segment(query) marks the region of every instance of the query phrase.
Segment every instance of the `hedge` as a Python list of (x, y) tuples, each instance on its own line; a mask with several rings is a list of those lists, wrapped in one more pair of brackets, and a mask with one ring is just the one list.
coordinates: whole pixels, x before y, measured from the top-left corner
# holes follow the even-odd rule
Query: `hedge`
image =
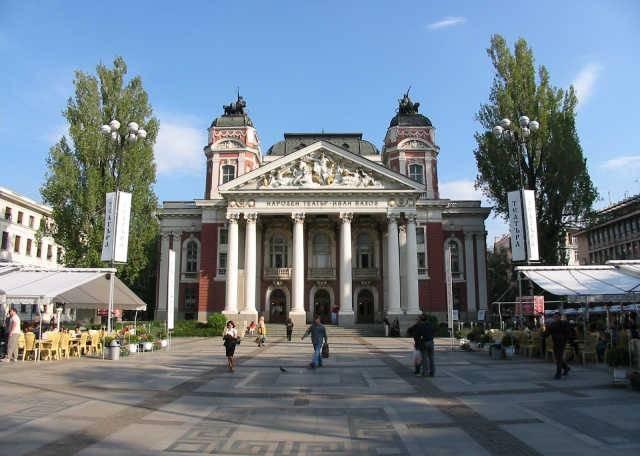
[(182, 320), (175, 323), (173, 334), (174, 337), (209, 337), (222, 336), (223, 330), (226, 323), (226, 319), (224, 315), (217, 313), (210, 316), (209, 317), (206, 323), (204, 323), (194, 320)]

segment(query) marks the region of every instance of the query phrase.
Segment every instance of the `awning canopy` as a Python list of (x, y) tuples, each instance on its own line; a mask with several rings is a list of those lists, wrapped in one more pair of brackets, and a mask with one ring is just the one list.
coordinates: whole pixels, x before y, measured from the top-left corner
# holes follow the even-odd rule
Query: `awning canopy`
[[(19, 267), (10, 269), (6, 267), (0, 274), (0, 290), (3, 290), (7, 304), (37, 304), (50, 302), (65, 303), (77, 308), (104, 308), (108, 307), (109, 291), (109, 274), (113, 273), (116, 269), (77, 269), (65, 268), (54, 270), (46, 270), (35, 268)], [(146, 304), (119, 279), (115, 276), (113, 305), (115, 309), (132, 310), (146, 310)]]
[[(515, 269), (521, 272), (539, 286), (548, 292), (558, 296), (579, 297), (593, 297), (602, 299), (603, 296), (627, 296), (635, 301), (640, 295), (640, 276), (627, 269), (620, 268), (615, 265), (603, 265), (601, 266), (520, 266)], [(636, 262), (639, 267), (640, 262)]]

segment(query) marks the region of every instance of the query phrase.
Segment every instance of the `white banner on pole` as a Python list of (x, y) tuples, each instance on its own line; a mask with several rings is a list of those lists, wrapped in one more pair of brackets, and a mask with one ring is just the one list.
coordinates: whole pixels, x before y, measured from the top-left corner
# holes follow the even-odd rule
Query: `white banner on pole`
[(118, 192), (117, 203), (117, 217), (114, 248), (114, 262), (127, 263), (128, 250), (129, 230), (130, 220), (131, 202), (132, 194), (125, 192)]
[(115, 240), (116, 218), (116, 192), (106, 194), (105, 216), (104, 231), (103, 244), (101, 256), (101, 261), (111, 261), (113, 258), (114, 244)]
[(526, 250), (525, 245), (526, 241), (525, 236), (525, 227), (523, 219), (521, 195), (520, 190), (516, 191), (508, 192), (508, 199), (509, 219), (511, 242), (512, 261), (526, 261)]
[(175, 274), (175, 252), (172, 248), (169, 252), (168, 270), (167, 291), (167, 330), (173, 330), (174, 326), (174, 296)]
[(452, 281), (451, 258), (451, 249), (448, 244), (445, 250), (445, 269), (446, 291), (447, 302), (448, 320), (448, 326), (451, 330), (451, 335), (453, 335), (453, 322), (454, 318), (453, 311), (453, 298)]
[(528, 261), (539, 261), (537, 224), (535, 201), (535, 194), (533, 190), (523, 190), (524, 223), (526, 236)]

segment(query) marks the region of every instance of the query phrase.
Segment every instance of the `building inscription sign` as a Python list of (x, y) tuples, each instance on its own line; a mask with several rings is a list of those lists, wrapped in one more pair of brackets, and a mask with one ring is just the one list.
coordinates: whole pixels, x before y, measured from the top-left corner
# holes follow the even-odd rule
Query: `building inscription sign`
[(264, 204), (267, 207), (279, 208), (284, 207), (336, 208), (340, 208), (379, 207), (386, 206), (386, 204), (380, 204), (380, 202), (376, 200), (355, 200), (351, 201), (345, 200), (340, 201), (340, 200), (333, 201), (325, 200), (307, 201), (293, 200), (273, 200), (271, 201), (265, 201)]
[(265, 210), (266, 212), (292, 209), (316, 211), (324, 211), (328, 212), (349, 209), (357, 210), (359, 209), (376, 211), (396, 208), (400, 209), (405, 208), (415, 208), (415, 202), (414, 198), (394, 197), (385, 199), (381, 198), (327, 199), (304, 200), (306, 199), (281, 199), (275, 198), (271, 199), (238, 199), (229, 201), (229, 208), (240, 209)]

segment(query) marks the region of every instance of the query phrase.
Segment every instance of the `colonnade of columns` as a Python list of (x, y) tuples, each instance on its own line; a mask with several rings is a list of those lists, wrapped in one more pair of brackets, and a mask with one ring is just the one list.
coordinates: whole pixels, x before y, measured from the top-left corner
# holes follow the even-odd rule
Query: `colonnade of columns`
[[(340, 213), (340, 266), (339, 289), (340, 315), (341, 321), (352, 321), (354, 313), (352, 287), (352, 270), (353, 266), (351, 229), (352, 213)], [(304, 258), (304, 213), (293, 213), (293, 244), (291, 316), (305, 316), (304, 301), (305, 269)], [(400, 295), (400, 260), (398, 234), (398, 214), (389, 214), (387, 218), (388, 227), (386, 269), (389, 275), (388, 314), (402, 314)], [(239, 214), (230, 212), (227, 216), (228, 224), (228, 243), (226, 285), (225, 314), (238, 314), (238, 253), (239, 249), (238, 234)], [(246, 213), (245, 250), (245, 272), (244, 295), (245, 308), (240, 313), (256, 314), (256, 233), (257, 213)], [(407, 314), (420, 314), (418, 290), (416, 227), (416, 214), (410, 214), (407, 219), (407, 251), (414, 253), (406, 255), (407, 285)]]

